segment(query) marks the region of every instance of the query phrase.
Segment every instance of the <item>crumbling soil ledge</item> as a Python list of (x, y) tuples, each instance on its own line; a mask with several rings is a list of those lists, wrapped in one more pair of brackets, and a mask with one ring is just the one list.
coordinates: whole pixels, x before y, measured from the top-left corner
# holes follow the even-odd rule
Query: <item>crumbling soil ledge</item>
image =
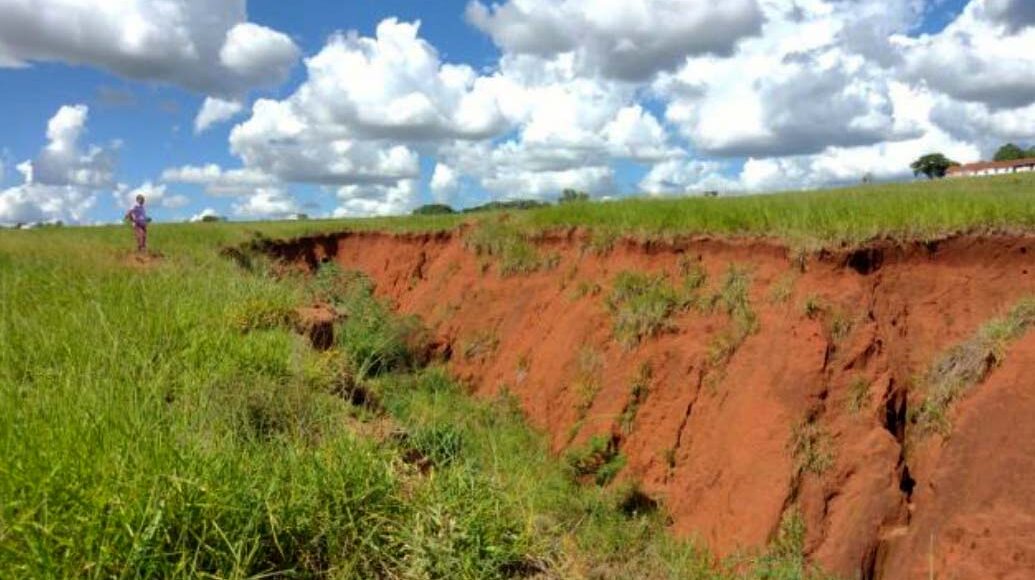
[[(263, 240), (255, 249), (310, 271), (329, 261), (366, 273), (375, 281), (378, 294), (403, 313), (419, 315), (436, 336), (453, 372), (478, 395), (493, 396), (504, 388), (517, 397), (531, 422), (546, 433), (555, 451), (580, 448), (597, 435), (611, 440), (626, 462), (617, 480), (634, 480), (671, 512), (675, 534), (700, 537), (720, 556), (763, 546), (773, 535), (785, 510), (799, 509), (808, 525), (807, 550), (812, 561), (846, 578), (914, 578), (931, 574), (961, 578), (1026, 578), (1035, 573), (1035, 397), (1030, 378), (1035, 366), (1035, 337), (1027, 336), (1011, 346), (1003, 366), (951, 410), (951, 435), (918, 437), (912, 431), (912, 413), (924, 399), (924, 386), (916, 382), (937, 356), (1035, 290), (1032, 258), (1035, 236), (961, 235), (924, 243), (878, 240), (859, 246), (800, 253), (776, 240), (686, 237), (657, 241), (618, 240), (608, 252), (593, 252), (587, 232), (574, 229), (541, 234), (533, 245), (549, 265), (527, 274), (502, 277), (492, 256), (478, 256), (464, 245), (464, 231), (421, 234), (343, 233), (285, 241)], [(671, 320), (671, 329), (631, 348), (616, 341), (605, 302), (615, 276), (626, 271), (661, 273), (677, 285), (690, 266), (708, 274), (703, 294), (716, 292), (731, 264), (749, 273), (748, 299), (759, 325), (728, 357), (715, 358), (715, 344), (733, 322), (724, 312), (699, 308), (680, 310)]]

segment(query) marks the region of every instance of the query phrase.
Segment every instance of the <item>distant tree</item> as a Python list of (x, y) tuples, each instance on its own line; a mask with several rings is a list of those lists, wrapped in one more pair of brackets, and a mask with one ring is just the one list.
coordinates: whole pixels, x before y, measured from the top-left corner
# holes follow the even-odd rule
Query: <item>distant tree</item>
[(415, 209), (412, 213), (414, 215), (443, 215), (456, 213), (454, 209), (448, 205), (444, 204), (426, 204)]
[(862, 176), (861, 180), (862, 184), (872, 184), (874, 181), (874, 176), (871, 172), (867, 172)]
[(549, 203), (530, 199), (517, 199), (506, 201), (493, 201), (485, 204), (464, 209), (462, 213), (473, 213), (498, 210), (523, 210), (540, 208), (549, 206)]
[(923, 156), (913, 162), (910, 166), (915, 176), (924, 175), (929, 179), (943, 178), (950, 167), (960, 165), (956, 162), (951, 160), (941, 153), (932, 153)]
[(207, 215), (202, 216), (200, 221), (205, 223), (216, 222), (220, 222), (224, 220), (221, 216), (209, 214), (205, 214)]
[(294, 219), (301, 221), (308, 220), (309, 218), (308, 214), (304, 213), (298, 213), (294, 215)]
[(1030, 151), (1026, 151), (1015, 144), (1011, 143), (1007, 143), (998, 149), (994, 157), (994, 161), (1011, 161), (1026, 158), (1030, 153)]
[(559, 203), (563, 204), (567, 203), (571, 203), (589, 201), (590, 197), (589, 193), (568, 188), (570, 189), (564, 189), (559, 199)]

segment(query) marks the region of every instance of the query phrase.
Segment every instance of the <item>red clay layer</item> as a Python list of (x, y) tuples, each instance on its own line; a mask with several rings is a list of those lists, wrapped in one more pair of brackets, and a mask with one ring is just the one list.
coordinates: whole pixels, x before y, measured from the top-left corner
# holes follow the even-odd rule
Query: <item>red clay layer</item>
[[(788, 506), (798, 505), (807, 523), (807, 553), (812, 561), (846, 578), (945, 578), (1031, 578), (1035, 572), (1035, 394), (1030, 373), (1035, 369), (1035, 334), (1021, 339), (1007, 351), (1006, 363), (953, 407), (951, 436), (912, 437), (909, 411), (919, 407), (923, 393), (916, 381), (938, 355), (1035, 290), (1034, 237), (959, 237), (935, 243), (881, 243), (864, 250), (820, 253), (801, 260), (775, 242), (689, 239), (665, 243), (621, 243), (603, 257), (586, 251), (580, 233), (572, 232), (538, 241), (539, 251), (560, 257), (556, 268), (528, 275), (501, 277), (495, 265), (466, 250), (460, 233), (398, 236), (374, 233), (341, 234), (274, 244), (273, 253), (311, 268), (328, 259), (370, 275), (379, 294), (403, 313), (419, 315), (452, 350), (451, 369), (479, 395), (492, 396), (505, 388), (518, 397), (531, 423), (545, 432), (558, 453), (599, 434), (615, 438), (628, 461), (618, 479), (637, 481), (672, 512), (674, 533), (703, 539), (719, 556), (766, 545)], [(751, 303), (761, 324), (724, 365), (709, 362), (712, 339), (732, 325), (726, 314), (679, 314), (675, 329), (629, 350), (614, 339), (605, 300), (615, 274), (628, 270), (665, 273), (678, 284), (680, 263), (699, 262), (710, 276), (705, 292), (714, 289), (731, 263), (751, 271)], [(820, 475), (798, 472), (790, 446), (793, 427), (809, 419), (823, 429), (834, 452), (833, 464)], [(642, 365), (651, 367), (649, 390), (628, 429), (619, 423)], [(787, 300), (773, 300), (774, 286), (794, 280)], [(846, 336), (835, 338), (831, 330), (837, 318), (852, 323)], [(870, 386), (856, 412), (850, 402), (860, 382)], [(578, 411), (590, 384), (599, 386), (586, 411)], [(809, 299), (824, 308), (808, 317), (804, 304)], [(596, 284), (602, 292), (578, 295)]]

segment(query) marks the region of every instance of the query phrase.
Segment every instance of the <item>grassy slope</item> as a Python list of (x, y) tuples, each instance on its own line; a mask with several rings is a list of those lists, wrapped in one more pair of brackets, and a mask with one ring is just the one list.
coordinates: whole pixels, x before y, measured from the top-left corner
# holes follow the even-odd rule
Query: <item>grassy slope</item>
[[(145, 268), (126, 264), (131, 235), (123, 228), (61, 229), (0, 233), (0, 450), (0, 577), (243, 577), (275, 571), (306, 576), (324, 572), (336, 577), (495, 577), (541, 566), (558, 577), (578, 576), (592, 570), (604, 577), (711, 577), (717, 574), (697, 549), (668, 539), (660, 516), (627, 517), (615, 508), (615, 491), (579, 488), (506, 402), (474, 403), (436, 370), (408, 371), (398, 325), (362, 288), (332, 297), (345, 302), (353, 316), (339, 331), (345, 339), (328, 354), (316, 354), (287, 328), (260, 328), (276, 313), (313, 299), (313, 287), (340, 291), (341, 284), (318, 285), (297, 279), (276, 280), (243, 272), (215, 255), (218, 245), (245, 240), (254, 227), (276, 237), (327, 224), (303, 224), (159, 226), (153, 237), (165, 260)], [(740, 568), (758, 577), (800, 577), (800, 532), (793, 518), (771, 551)], [(382, 397), (388, 416), (351, 406), (334, 393), (345, 377), (355, 377)], [(422, 477), (402, 459), (411, 445), (440, 462), (431, 475)], [(409, 443), (363, 435), (382, 421), (406, 431)], [(380, 374), (360, 372), (379, 366)]]
[[(511, 213), (514, 224), (533, 230), (573, 226), (597, 228), (626, 235), (643, 236), (694, 234), (777, 237), (794, 244), (811, 246), (844, 242), (855, 243), (883, 236), (905, 239), (928, 239), (961, 232), (984, 231), (1028, 231), (1035, 228), (1035, 173), (1009, 176), (882, 185), (830, 190), (722, 198), (632, 199), (603, 203), (579, 203)], [(440, 216), (318, 221), (262, 227), (273, 234), (292, 235), (306, 232), (348, 229), (365, 230), (422, 231), (447, 229), (485, 214), (457, 216)]]

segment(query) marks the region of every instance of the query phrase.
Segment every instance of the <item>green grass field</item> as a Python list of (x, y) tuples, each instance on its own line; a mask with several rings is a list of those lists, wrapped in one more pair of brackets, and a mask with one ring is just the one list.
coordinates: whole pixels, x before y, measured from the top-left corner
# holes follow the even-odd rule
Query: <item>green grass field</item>
[[(296, 576), (434, 578), (548, 577), (797, 578), (807, 575), (801, 555), (802, 526), (792, 515), (769, 551), (717, 563), (693, 545), (667, 536), (664, 512), (626, 514), (632, 488), (578, 485), (562, 458), (552, 457), (509, 400), (473, 401), (439, 369), (419, 366), (410, 347), (419, 324), (399, 319), (375, 301), (363, 280), (332, 269), (311, 280), (246, 272), (218, 255), (219, 247), (247, 242), (258, 232), (275, 238), (346, 229), (402, 231), (442, 230), (486, 215), (248, 224), (156, 224), (151, 242), (165, 257), (143, 267), (130, 261), (131, 234), (124, 228), (52, 228), (29, 231), (0, 231), (0, 565), (2, 578)], [(686, 234), (765, 236), (804, 246), (863, 241), (876, 237), (931, 238), (959, 232), (1025, 232), (1035, 224), (1035, 175), (722, 199), (637, 200), (576, 204), (512, 213), (508, 223), (525, 232), (582, 225), (612, 235), (650, 237)], [(318, 354), (285, 323), (292, 309), (318, 299), (339, 303), (354, 315), (338, 326), (334, 349)], [(357, 389), (378, 405), (355, 406), (344, 393)]]
[[(959, 233), (1014, 233), (1035, 230), (1035, 174), (915, 182), (804, 192), (711, 198), (638, 198), (599, 203), (575, 203), (509, 213), (510, 223), (528, 232), (579, 226), (619, 235), (646, 238), (693, 235), (761, 237), (779, 239), (791, 245), (813, 248), (826, 245), (855, 244), (882, 237), (904, 240), (936, 238)], [(334, 230), (437, 231), (485, 218), (490, 213), (264, 224), (262, 230), (273, 237)], [(239, 232), (239, 226), (212, 225), (215, 230), (226, 227)], [(220, 235), (232, 238), (230, 230)]]
[[(273, 237), (326, 228), (329, 223), (211, 224), (155, 226), (152, 238), (164, 258), (144, 267), (127, 259), (132, 235), (124, 228), (65, 228), (0, 232), (0, 531), (0, 578), (220, 577), (451, 578), (538, 577), (801, 578), (804, 573), (801, 521), (791, 515), (769, 551), (717, 564), (691, 543), (673, 540), (666, 532), (664, 512), (626, 513), (631, 489), (577, 484), (562, 459), (550, 455), (541, 437), (526, 427), (510, 399), (476, 402), (437, 368), (420, 368), (408, 346), (419, 326), (391, 314), (373, 299), (364, 280), (330, 269), (314, 279), (280, 278), (245, 271), (217, 255), (219, 246), (247, 241), (256, 228)], [(320, 299), (335, 301), (353, 314), (337, 328), (338, 343), (328, 352), (316, 352), (284, 322), (293, 307)], [(357, 227), (440, 227), (436, 221), (364, 221)], [(380, 404), (357, 406), (341, 395), (357, 389)], [(548, 222), (568, 209), (529, 216)]]

